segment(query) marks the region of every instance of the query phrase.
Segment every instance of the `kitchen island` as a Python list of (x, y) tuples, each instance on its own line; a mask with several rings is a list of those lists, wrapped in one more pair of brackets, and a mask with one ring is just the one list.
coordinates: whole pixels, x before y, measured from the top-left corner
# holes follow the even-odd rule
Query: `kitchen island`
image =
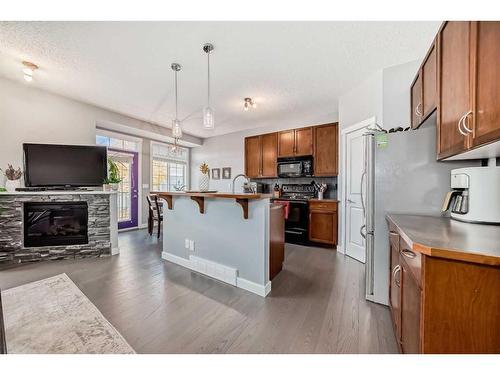
[(284, 230), (278, 225), (271, 225), (271, 213), (279, 209), (281, 220), (284, 220), (281, 206), (273, 206), (270, 201), (271, 196), (264, 194), (241, 194), (198, 192), (153, 192), (166, 202), (163, 214), (163, 247), (162, 258), (169, 261), (265, 297), (272, 290), (269, 271), (271, 242), (280, 233), (274, 233)]

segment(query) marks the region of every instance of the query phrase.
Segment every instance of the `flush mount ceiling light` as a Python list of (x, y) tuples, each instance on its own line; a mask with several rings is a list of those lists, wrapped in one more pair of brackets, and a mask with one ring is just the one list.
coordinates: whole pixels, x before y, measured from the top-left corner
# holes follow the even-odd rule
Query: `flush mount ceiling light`
[(252, 100), (253, 99), (248, 97), (244, 99), (244, 110), (247, 111), (251, 108), (254, 109), (257, 107), (256, 103)]
[(33, 79), (33, 77), (34, 71), (38, 69), (38, 66), (35, 64), (31, 62), (27, 61), (24, 61), (22, 62), (23, 66), (23, 72), (24, 78), (27, 82), (31, 82)]
[(174, 142), (176, 146), (177, 145), (177, 141), (182, 137), (182, 130), (181, 123), (178, 119), (178, 101), (177, 78), (177, 74), (181, 69), (181, 65), (177, 63), (172, 63), (170, 68), (174, 71), (175, 81), (175, 118), (172, 122), (172, 134), (174, 138)]
[(214, 121), (214, 110), (210, 106), (210, 53), (214, 50), (214, 46), (210, 43), (206, 43), (203, 47), (203, 51), (207, 54), (207, 105), (203, 109), (203, 128), (207, 130), (213, 130), (215, 126)]

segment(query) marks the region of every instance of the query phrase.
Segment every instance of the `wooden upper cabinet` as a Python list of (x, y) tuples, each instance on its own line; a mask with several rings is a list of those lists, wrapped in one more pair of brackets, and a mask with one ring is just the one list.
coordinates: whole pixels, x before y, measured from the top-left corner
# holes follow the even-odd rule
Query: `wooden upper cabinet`
[(261, 166), (261, 138), (262, 137), (258, 136), (251, 137), (245, 138), (245, 174), (249, 177), (255, 178), (260, 176)]
[(438, 41), (439, 49), (439, 54), (438, 58), (440, 74), (439, 85), (438, 144), (438, 159), (445, 158), (465, 151), (467, 147), (467, 134), (461, 123), (463, 116), (469, 111), (471, 104), (470, 53), (471, 22), (467, 21), (446, 22), (440, 32)]
[(261, 136), (261, 151), (262, 157), (261, 177), (277, 177), (277, 167), (278, 133), (272, 133), (270, 134), (266, 134)]
[(400, 257), (401, 277), (401, 333), (401, 345), (402, 349), (405, 354), (417, 354), (421, 352), (420, 347), (420, 331), (421, 291), (419, 286), (405, 262)]
[(426, 57), (422, 66), (421, 72), (422, 78), (422, 103), (423, 121), (436, 109), (437, 103), (437, 52), (436, 45), (434, 42)]
[(270, 133), (272, 134), (267, 134), (250, 137), (245, 138), (245, 174), (249, 177), (253, 178), (268, 177), (277, 177), (277, 142), (278, 138), (277, 133)]
[(473, 104), (472, 112), (464, 121), (469, 128), (473, 128), (472, 139), (472, 147), (476, 146), (500, 139), (500, 22), (496, 22), (480, 21), (481, 22), (472, 22), (472, 56), (474, 74), (473, 75)]
[(411, 126), (414, 130), (420, 125), (423, 117), (422, 106), (422, 76), (420, 72), (419, 72), (414, 81), (411, 87)]
[(282, 131), (278, 133), (278, 157), (293, 157), (295, 149), (295, 130), (289, 130), (287, 131)]
[(338, 173), (338, 123), (315, 126), (313, 131), (314, 141), (314, 176), (336, 176)]
[(288, 157), (312, 155), (313, 153), (313, 127), (306, 127), (308, 128), (296, 129), (278, 132), (278, 157)]
[(300, 129), (295, 129), (295, 156), (305, 156), (313, 154), (313, 128), (311, 127)]

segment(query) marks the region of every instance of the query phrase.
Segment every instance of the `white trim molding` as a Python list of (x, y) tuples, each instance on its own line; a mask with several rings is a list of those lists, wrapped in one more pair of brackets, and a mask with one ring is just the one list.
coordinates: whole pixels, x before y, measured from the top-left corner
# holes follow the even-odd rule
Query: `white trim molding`
[[(270, 293), (271, 289), (271, 281), (267, 281), (266, 285), (262, 285), (246, 279), (237, 276), (235, 286), (241, 289), (243, 289), (258, 295), (262, 297), (266, 297)], [(162, 259), (181, 266), (196, 272), (215, 279), (229, 285), (233, 285), (227, 283), (222, 280), (215, 278), (199, 269), (198, 270), (196, 266), (192, 260), (177, 256), (167, 252), (163, 251), (162, 254)]]

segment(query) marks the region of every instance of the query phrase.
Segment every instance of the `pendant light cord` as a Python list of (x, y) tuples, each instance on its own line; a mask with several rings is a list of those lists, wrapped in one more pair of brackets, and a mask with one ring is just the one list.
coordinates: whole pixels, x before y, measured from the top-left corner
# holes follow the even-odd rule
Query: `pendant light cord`
[(208, 71), (207, 78), (208, 76), (207, 95), (207, 105), (209, 108), (210, 104), (210, 52), (207, 53), (208, 65)]
[(177, 84), (177, 71), (175, 71), (175, 119), (178, 120), (178, 101)]

